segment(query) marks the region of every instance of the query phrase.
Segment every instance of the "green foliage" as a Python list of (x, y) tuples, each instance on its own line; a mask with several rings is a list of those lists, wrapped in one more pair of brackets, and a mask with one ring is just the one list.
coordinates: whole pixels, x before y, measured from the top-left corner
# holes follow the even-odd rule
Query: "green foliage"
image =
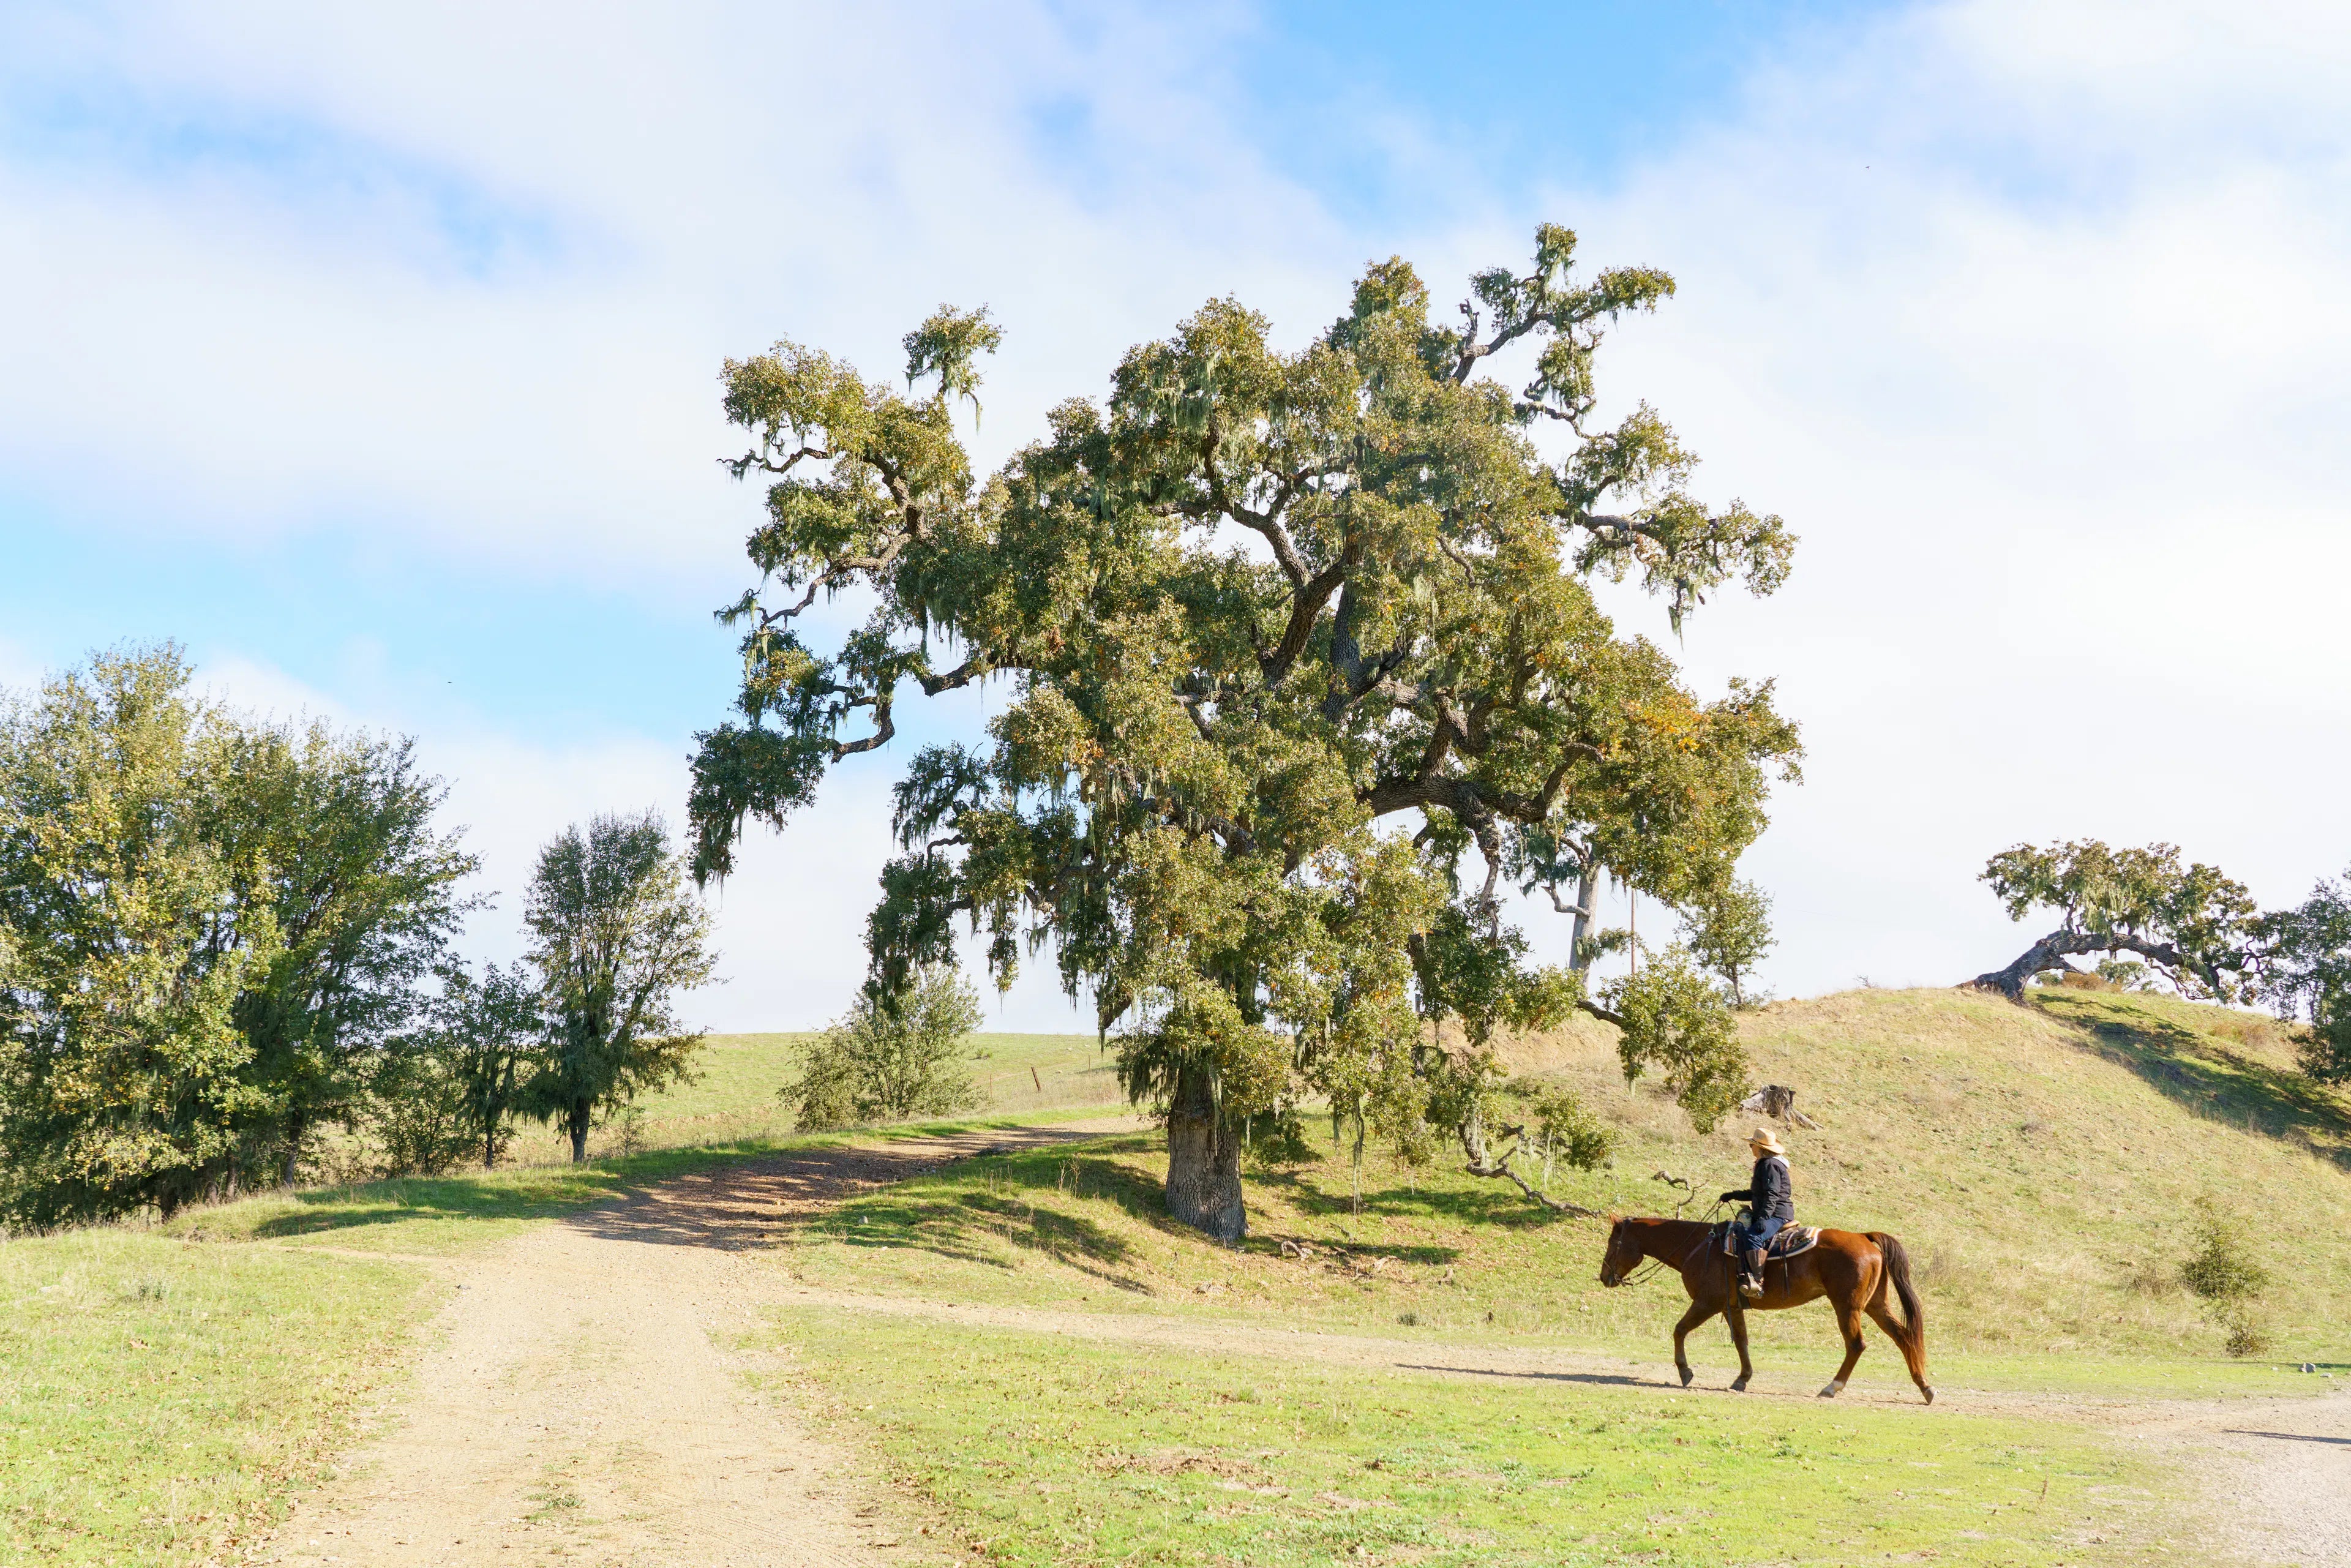
[(706, 981), (717, 962), (707, 947), (710, 915), (685, 884), (684, 869), (657, 813), (629, 817), (597, 815), (585, 829), (571, 827), (543, 848), (528, 896), (524, 921), (534, 940), (528, 957), (538, 972), (549, 1040), (524, 1090), (528, 1113), (559, 1122), (569, 1135), (574, 1163), (585, 1160), (585, 1137), (598, 1113), (617, 1111), (639, 1094), (689, 1077), (701, 1034), (686, 1030), (674, 1011), (677, 994)]
[(974, 1108), (980, 1100), (963, 1061), (967, 1041), (982, 1019), (977, 995), (953, 966), (934, 964), (915, 971), (900, 993), (862, 992), (848, 1015), (816, 1039), (803, 1057), (799, 1076), (778, 1092), (802, 1131), (819, 1131), (868, 1123), (949, 1114)]
[(1992, 857), (1981, 874), (2015, 921), (2044, 906), (2059, 912), (2063, 925), (2035, 950), (2047, 949), (2041, 970), (2064, 967), (2058, 954), (2127, 950), (2146, 959), (2189, 997), (2232, 1002), (2249, 997), (2247, 941), (2253, 929), (2255, 907), (2245, 887), (2213, 867), (2199, 863), (2182, 866), (2177, 848), (2167, 843), (2118, 851), (2093, 839), (2049, 846), (2019, 845)]
[(1745, 983), (1756, 967), (1775, 944), (1770, 926), (1770, 896), (1752, 883), (1728, 878), (1682, 911), (1682, 928), (1692, 957), (1706, 970), (1720, 977), (1729, 988), (1733, 1008), (1743, 1009), (1750, 1004)]
[(350, 1125), (368, 1094), (377, 1059), (413, 1019), (420, 984), (442, 958), (459, 917), (478, 902), (458, 899), (454, 888), (477, 863), (432, 826), (445, 789), (415, 772), (409, 742), (336, 733), (316, 723), (303, 728), (237, 727), (226, 765), (233, 792), (214, 830), (230, 863), (248, 868), (255, 881), (240, 895), (271, 906), (282, 940), (263, 981), (239, 999), (238, 1022), (254, 1052), (253, 1076), (268, 1088), (270, 1117), (263, 1138), (276, 1149), (282, 1177), (291, 1180), (313, 1130), (331, 1121)]
[(386, 1175), (437, 1175), (465, 1158), (478, 1157), (485, 1168), (494, 1168), (513, 1138), (515, 1119), (528, 1102), (545, 1044), (538, 980), (520, 964), (504, 969), (492, 963), (478, 978), (460, 965), (443, 968), (441, 992), (428, 1007), (425, 1026), (379, 1052), (363, 1120), (385, 1155)]
[(2302, 1019), (2308, 1024), (2298, 1049), (2303, 1071), (2322, 1083), (2351, 1083), (2351, 883), (2320, 882), (2304, 904), (2263, 916), (2259, 930), (2263, 990), (2282, 1019)]
[(0, 713), (0, 1141), (10, 1152), (3, 1204), (18, 1222), (44, 1225), (178, 1205), (257, 1177), (289, 1177), (319, 1124), (356, 1118), (379, 1051), (410, 1020), (418, 980), (437, 958), (465, 906), (453, 889), (475, 862), (431, 826), (442, 786), (415, 773), (406, 743), (258, 723), (193, 700), (188, 668), (173, 646), (105, 653)]
[(2241, 1226), (2208, 1198), (2199, 1200), (2194, 1249), (2180, 1268), (2181, 1282), (2202, 1301), (2226, 1333), (2225, 1347), (2231, 1355), (2254, 1354), (2266, 1346), (2267, 1337), (2254, 1313), (2260, 1294), (2271, 1282), (2271, 1274), (2252, 1258)]
[[(1010, 689), (983, 746), (924, 747), (896, 787), (897, 858), (868, 928), (876, 979), (886, 988), (952, 955), (957, 920), (984, 934), (996, 978), (1009, 985), (1024, 953), (1051, 949), (1070, 993), (1091, 996), (1134, 1098), (1229, 1130), (1315, 1093), (1417, 1155), (1477, 1103), (1488, 1074), (1425, 1047), (1426, 1026), (1458, 1019), (1473, 1041), (1576, 1000), (1573, 977), (1531, 973), (1493, 894), (1537, 836), (1672, 900), (1719, 881), (1761, 826), (1763, 796), (1798, 751), (1764, 685), (1701, 702), (1655, 643), (1616, 634), (1588, 580), (1635, 577), (1679, 619), (1735, 578), (1765, 593), (1783, 579), (1792, 541), (1778, 518), (1699, 505), (1687, 488), (1694, 459), (1646, 405), (1611, 430), (1593, 426), (1593, 357), (1610, 321), (1670, 296), (1671, 278), (1645, 267), (1573, 277), (1572, 232), (1545, 225), (1530, 270), (1479, 273), (1456, 326), (1431, 322), (1427, 289), (1400, 259), (1370, 268), (1344, 317), (1300, 350), (1277, 350), (1265, 319), (1222, 299), (1123, 358), (1104, 404), (1068, 401), (993, 479), (977, 484), (952, 416), (998, 339), (983, 317), (943, 311), (907, 340), (908, 394), (797, 343), (725, 367), (725, 412), (753, 443), (731, 469), (767, 480), (767, 515), (747, 547), (759, 580), (722, 615), (744, 631), (737, 717), (700, 736), (691, 800), (697, 876), (726, 875), (747, 822), (783, 823), (835, 761), (887, 743), (904, 684), (933, 695), (1000, 675)], [(797, 618), (819, 598), (853, 588), (872, 595), (872, 614), (827, 651), (803, 641)], [(1479, 372), (1514, 347), (1531, 361), (1517, 391)], [(1529, 434), (1546, 423), (1566, 438), (1567, 456), (1548, 461)], [(1238, 1158), (1237, 1137), (1186, 1141)]]
[(1750, 1068), (1726, 994), (1695, 967), (1687, 950), (1677, 945), (1642, 966), (1638, 972), (1614, 979), (1603, 993), (1607, 1005), (1617, 1015), (1623, 1033), (1618, 1047), (1625, 1080), (1630, 1084), (1655, 1070), (1700, 1133), (1708, 1132), (1749, 1093)]
[(6, 1148), (5, 1200), (12, 1218), (38, 1227), (156, 1206), (167, 1212), (219, 1180), (239, 1147), (241, 1128), (267, 1113), (267, 1093), (246, 1076), (254, 1051), (236, 1025), (236, 1004), (283, 948), (272, 909), (242, 904), (235, 894), (253, 871), (231, 865), (207, 829), (229, 787), (226, 764), (235, 741), (220, 718), (187, 696), (188, 673), (175, 648), (102, 654), (9, 709), (0, 742), (0, 886), (9, 942), (0, 1004), (6, 1057), (0, 1061), (0, 1145)]
[(465, 1085), (448, 1058), (423, 1041), (401, 1040), (380, 1051), (373, 1062), (360, 1122), (381, 1153), (382, 1175), (441, 1175), (477, 1150), (468, 1112)]

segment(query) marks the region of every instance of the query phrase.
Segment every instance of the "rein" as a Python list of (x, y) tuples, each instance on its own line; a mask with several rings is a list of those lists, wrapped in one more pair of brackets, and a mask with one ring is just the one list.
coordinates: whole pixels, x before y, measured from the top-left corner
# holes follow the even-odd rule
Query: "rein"
[[(1643, 1263), (1619, 1281), (1620, 1288), (1642, 1282), (1666, 1270), (1670, 1261), (1661, 1256), (1645, 1254)], [(1680, 1189), (1685, 1195), (1674, 1210), (1676, 1219), (1684, 1218), (1684, 1212), (1696, 1199), (1696, 1191), (1689, 1181), (1660, 1170), (1654, 1173), (1652, 1179)], [(1691, 1259), (1708, 1244), (1708, 1233), (1703, 1232), (1677, 1262), (1669, 1264), (1677, 1273), (1685, 1270)], [(1717, 1198), (1699, 1221), (1710, 1227), (1721, 1207), (1721, 1200)]]

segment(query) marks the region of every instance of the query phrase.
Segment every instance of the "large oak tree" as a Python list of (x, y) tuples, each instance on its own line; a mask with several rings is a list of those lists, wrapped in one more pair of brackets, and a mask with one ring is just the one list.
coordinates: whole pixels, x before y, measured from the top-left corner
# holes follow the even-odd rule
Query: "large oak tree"
[[(1119, 362), (1104, 403), (1071, 398), (993, 478), (977, 483), (954, 420), (1000, 337), (986, 314), (943, 309), (905, 340), (908, 393), (795, 342), (724, 368), (725, 412), (750, 438), (731, 471), (767, 480), (767, 518), (748, 540), (758, 582), (723, 615), (745, 629), (739, 716), (700, 736), (691, 803), (699, 876), (726, 874), (747, 821), (781, 826), (836, 762), (887, 744), (904, 687), (933, 695), (993, 677), (1009, 688), (984, 744), (920, 749), (895, 787), (899, 841), (868, 929), (878, 995), (950, 952), (957, 916), (984, 933), (998, 979), (1042, 950), (1117, 1036), (1125, 1083), (1167, 1116), (1171, 1210), (1221, 1237), (1244, 1228), (1238, 1156), (1244, 1119), (1316, 1098), (1366, 1120), (1412, 1159), (1455, 1134), (1480, 1174), (1499, 1174), (1487, 1121), (1503, 1112), (1490, 1037), (1586, 1004), (1581, 967), (1539, 968), (1500, 914), (1499, 883), (1620, 880), (1678, 904), (1720, 885), (1761, 824), (1767, 784), (1797, 753), (1766, 683), (1700, 701), (1661, 646), (1619, 633), (1593, 601), (1592, 578), (1633, 579), (1664, 600), (1674, 624), (1729, 580), (1767, 593), (1783, 579), (1793, 541), (1776, 516), (1701, 504), (1687, 488), (1693, 458), (1652, 409), (1598, 423), (1593, 362), (1605, 326), (1672, 294), (1671, 277), (1647, 267), (1573, 276), (1574, 235), (1544, 225), (1530, 269), (1480, 272), (1454, 319), (1433, 319), (1427, 288), (1401, 259), (1370, 267), (1339, 319), (1294, 353), (1274, 348), (1263, 317), (1219, 299)], [(1743, 1069), (1729, 1032), (1658, 1007), (1626, 1061), (1714, 1053), (1674, 1071), (1713, 1103)], [(872, 604), (862, 626), (820, 648), (800, 617), (820, 601), (854, 589)]]

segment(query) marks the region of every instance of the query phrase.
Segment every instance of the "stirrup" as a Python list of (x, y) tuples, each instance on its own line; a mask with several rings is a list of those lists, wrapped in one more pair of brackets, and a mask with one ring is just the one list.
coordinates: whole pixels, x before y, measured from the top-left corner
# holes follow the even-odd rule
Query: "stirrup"
[(1749, 1301), (1760, 1301), (1765, 1293), (1763, 1284), (1760, 1279), (1749, 1276), (1742, 1271), (1738, 1281), (1738, 1293), (1743, 1299)]

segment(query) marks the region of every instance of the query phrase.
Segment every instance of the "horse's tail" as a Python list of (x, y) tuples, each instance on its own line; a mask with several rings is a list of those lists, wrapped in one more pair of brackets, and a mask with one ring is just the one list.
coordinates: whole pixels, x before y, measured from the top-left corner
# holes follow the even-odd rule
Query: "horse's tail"
[(1912, 1284), (1906, 1250), (1896, 1238), (1887, 1233), (1867, 1233), (1869, 1239), (1879, 1249), (1885, 1260), (1887, 1278), (1893, 1285), (1901, 1303), (1909, 1333), (1915, 1342), (1923, 1349), (1924, 1338), (1922, 1304)]

